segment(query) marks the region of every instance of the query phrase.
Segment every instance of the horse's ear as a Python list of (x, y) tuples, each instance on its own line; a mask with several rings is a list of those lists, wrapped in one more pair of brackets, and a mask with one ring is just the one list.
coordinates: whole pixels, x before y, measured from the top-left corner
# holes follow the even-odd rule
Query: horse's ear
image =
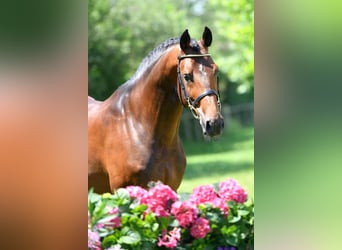
[(180, 38), (180, 46), (183, 52), (184, 51), (190, 47), (190, 40), (191, 40), (190, 36), (188, 32), (188, 29), (186, 29), (183, 33)]
[(204, 31), (202, 37), (202, 42), (205, 47), (209, 47), (211, 45), (212, 41), (212, 33), (210, 29), (206, 26), (204, 29)]

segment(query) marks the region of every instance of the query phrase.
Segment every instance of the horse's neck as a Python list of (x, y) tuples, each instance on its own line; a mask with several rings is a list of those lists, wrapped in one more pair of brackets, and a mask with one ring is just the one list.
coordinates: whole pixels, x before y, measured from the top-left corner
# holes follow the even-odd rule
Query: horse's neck
[(144, 74), (143, 73), (141, 78), (137, 80), (129, 98), (129, 107), (138, 121), (149, 126), (149, 130), (156, 136), (160, 137), (163, 143), (174, 143), (178, 137), (178, 129), (182, 111), (182, 107), (179, 101), (176, 93), (177, 75), (176, 69), (177, 67), (177, 52), (175, 49), (171, 49), (159, 59), (149, 71)]

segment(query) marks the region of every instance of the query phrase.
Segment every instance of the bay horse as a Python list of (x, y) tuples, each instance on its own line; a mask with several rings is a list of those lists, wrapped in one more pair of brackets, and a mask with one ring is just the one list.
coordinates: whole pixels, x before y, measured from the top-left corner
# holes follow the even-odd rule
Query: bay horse
[(115, 189), (131, 185), (138, 185), (144, 187), (151, 181), (160, 181), (170, 186), (175, 192), (180, 184), (185, 170), (186, 162), (185, 154), (178, 133), (183, 106), (188, 107), (200, 123), (205, 137), (216, 137), (220, 135), (224, 126), (224, 121), (220, 111), (220, 105), (217, 74), (219, 69), (207, 51), (212, 42), (212, 33), (209, 28), (205, 27), (201, 40), (197, 41), (190, 38), (188, 30), (184, 31), (180, 38), (172, 38), (159, 45), (143, 60), (133, 77), (117, 89), (109, 98), (102, 102), (88, 96), (88, 188), (93, 187), (96, 193), (111, 192)]

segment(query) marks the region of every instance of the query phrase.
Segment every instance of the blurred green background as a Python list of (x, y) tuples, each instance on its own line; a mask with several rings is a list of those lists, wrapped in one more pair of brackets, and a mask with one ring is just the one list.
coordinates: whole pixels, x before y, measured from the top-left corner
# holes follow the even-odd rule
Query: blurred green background
[(204, 140), (198, 123), (188, 111), (184, 111), (180, 131), (187, 157), (187, 169), (179, 192), (191, 192), (195, 186), (222, 181), (231, 177), (237, 179), (253, 198), (254, 192), (254, 130), (253, 126), (254, 104), (254, 2), (250, 0), (234, 0), (230, 1), (216, 0), (163, 0), (159, 1), (149, 0), (144, 1), (128, 0), (89, 0), (88, 13), (88, 74), (89, 80), (88, 94), (96, 99), (103, 100), (112, 94), (115, 89), (129, 79), (134, 73), (145, 56), (159, 44), (171, 37), (179, 37), (185, 29), (189, 29), (191, 37), (200, 40), (205, 25), (213, 31), (213, 43), (209, 50), (220, 69), (220, 89), (226, 128), (221, 138), (216, 141), (209, 142)]
[(341, 226), (342, 184), (341, 179), (342, 153), (342, 105), (341, 101), (342, 43), (342, 2), (334, 0), (323, 1), (310, 1), (306, 0), (294, 1), (263, 1), (256, 7), (257, 13), (255, 44), (256, 81), (255, 102), (257, 106), (255, 116), (255, 191), (257, 198), (257, 218), (255, 243), (256, 249), (342, 249)]

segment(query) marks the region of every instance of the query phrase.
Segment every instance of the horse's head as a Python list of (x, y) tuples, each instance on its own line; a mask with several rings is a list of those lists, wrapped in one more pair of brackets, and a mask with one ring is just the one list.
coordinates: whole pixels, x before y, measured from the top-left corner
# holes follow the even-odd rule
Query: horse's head
[(209, 28), (205, 27), (202, 37), (200, 41), (191, 40), (188, 30), (184, 31), (180, 39), (180, 45), (181, 53), (178, 57), (178, 64), (177, 68), (178, 76), (178, 95), (183, 105), (189, 107), (195, 118), (200, 120), (204, 136), (214, 137), (221, 134), (224, 126), (224, 121), (220, 111), (220, 106), (218, 83), (218, 68), (208, 52), (208, 48), (211, 44), (212, 40), (212, 34)]

